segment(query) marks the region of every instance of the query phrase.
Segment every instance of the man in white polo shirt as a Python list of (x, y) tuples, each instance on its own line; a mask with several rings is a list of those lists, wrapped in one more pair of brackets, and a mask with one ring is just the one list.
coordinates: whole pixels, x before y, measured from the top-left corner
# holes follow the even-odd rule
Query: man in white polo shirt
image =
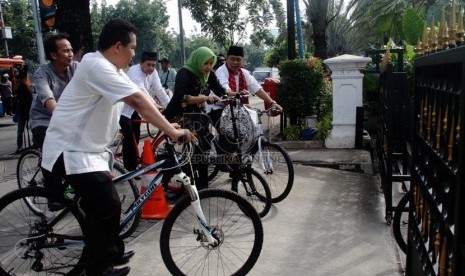
[[(146, 93), (152, 97), (156, 97), (162, 105), (162, 109), (166, 108), (170, 100), (168, 95), (162, 86), (156, 70), (157, 54), (154, 52), (142, 52), (140, 63), (135, 65), (131, 66), (127, 73), (128, 77), (138, 86), (140, 90)], [(129, 171), (136, 169), (138, 164), (136, 146), (139, 142), (140, 138), (140, 116), (132, 107), (125, 103), (121, 115), (119, 122), (123, 133), (123, 159), (124, 167)]]
[(66, 87), (55, 109), (44, 141), (42, 165), (46, 182), (52, 174), (64, 177), (81, 197), (80, 205), (85, 214), (85, 226), (86, 231), (84, 252), (86, 275), (128, 275), (129, 267), (115, 268), (113, 267), (127, 263), (134, 252), (124, 253), (124, 244), (119, 235), (120, 210), (121, 206), (119, 197), (112, 183), (110, 172), (111, 153), (107, 148), (118, 133), (118, 122), (123, 102), (129, 104), (149, 122), (162, 130), (170, 137), (175, 140), (182, 136), (188, 141), (196, 138), (187, 130), (177, 129), (164, 118), (147, 95), (131, 82), (122, 69), (128, 65), (133, 57), (136, 44), (136, 28), (131, 24), (121, 19), (112, 19), (104, 26), (99, 36), (98, 51), (84, 56), (72, 79)]

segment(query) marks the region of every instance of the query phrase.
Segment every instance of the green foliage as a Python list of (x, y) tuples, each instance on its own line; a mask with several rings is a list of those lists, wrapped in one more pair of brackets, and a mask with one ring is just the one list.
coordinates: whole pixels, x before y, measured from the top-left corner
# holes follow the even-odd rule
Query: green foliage
[(110, 18), (120, 18), (131, 22), (138, 30), (136, 55), (134, 60), (138, 61), (142, 51), (159, 51), (163, 49), (168, 49), (175, 46), (171, 44), (165, 29), (169, 26), (168, 22), (169, 18), (166, 7), (163, 1), (159, 0), (152, 1), (142, 0), (120, 0), (116, 5), (114, 10), (107, 16)]
[[(2, 2), (3, 18), (6, 26), (11, 27), (13, 38), (7, 40), (9, 53), (10, 56), (19, 55), (23, 56), (23, 59), (32, 65), (37, 59), (37, 49), (30, 46), (35, 44), (35, 35), (32, 15), (32, 11), (29, 6), (28, 0), (16, 0), (14, 1)], [(1, 47), (1, 56), (5, 57), (6, 53), (3, 46)]]
[(315, 127), (318, 131), (316, 137), (315, 135), (315, 139), (317, 139), (321, 141), (325, 141), (330, 135), (330, 131), (332, 128), (332, 120), (333, 116), (332, 111), (331, 113), (327, 113), (324, 117), (318, 120)]
[(303, 128), (301, 125), (288, 125), (287, 127), (283, 129), (283, 131), (282, 135), (285, 141), (286, 140), (291, 141), (295, 141), (300, 140), (301, 136), (301, 132)]
[[(273, 22), (271, 21), (275, 18), (275, 14), (282, 14), (283, 10), (282, 6), (277, 5), (277, 1), (273, 1), (273, 5), (270, 5), (270, 0), (253, 0), (249, 1), (245, 0), (220, 1), (214, 0), (200, 0), (194, 1), (182, 0), (182, 6), (190, 10), (193, 19), (201, 24), (201, 30), (209, 35), (212, 39), (226, 48), (232, 45), (236, 45), (246, 39), (246, 29), (249, 24), (253, 26), (256, 36), (254, 39), (258, 41), (265, 38), (260, 36), (267, 34), (262, 31)], [(245, 6), (247, 14), (241, 13)]]
[(411, 8), (408, 8), (403, 15), (402, 24), (403, 32), (405, 36), (405, 39), (407, 43), (412, 45), (416, 45), (422, 34), (423, 24), (423, 18), (418, 14)]
[(380, 83), (380, 75), (381, 74), (377, 73), (368, 72), (364, 74), (363, 83), (363, 97), (365, 102), (378, 102), (378, 98)]
[(278, 67), (279, 63), (282, 61), (287, 60), (287, 42), (283, 42), (276, 46), (274, 47), (268, 51), (265, 55), (265, 64), (269, 67)]
[(278, 86), (277, 93), (278, 101), (283, 108), (285, 113), (289, 117), (291, 124), (297, 124), (305, 119), (305, 116), (313, 115), (317, 110), (315, 105), (318, 101), (319, 96), (324, 92), (324, 73), (322, 63), (319, 59), (311, 59), (309, 62), (305, 60), (290, 60), (281, 62), (279, 66), (280, 74), (280, 83)]

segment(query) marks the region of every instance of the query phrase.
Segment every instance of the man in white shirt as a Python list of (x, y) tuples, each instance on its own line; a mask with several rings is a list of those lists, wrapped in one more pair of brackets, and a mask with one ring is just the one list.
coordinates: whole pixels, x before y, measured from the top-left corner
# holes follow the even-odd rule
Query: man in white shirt
[[(236, 93), (256, 95), (274, 108), (282, 110), (282, 107), (278, 104), (264, 91), (262, 87), (250, 73), (249, 71), (243, 68), (244, 62), (244, 51), (242, 47), (238, 46), (230, 46), (228, 50), (225, 63), (216, 70), (215, 73), (221, 85), (227, 90), (232, 91), (227, 95), (235, 95)], [(217, 125), (222, 111), (225, 105), (219, 102), (211, 106), (210, 116), (215, 127), (218, 129)]]
[(85, 214), (84, 226), (86, 231), (84, 252), (86, 275), (128, 275), (129, 267), (115, 268), (113, 267), (127, 263), (134, 252), (124, 253), (124, 244), (119, 235), (120, 212), (121, 204), (110, 175), (111, 152), (107, 148), (118, 134), (118, 122), (123, 102), (128, 104), (138, 111), (147, 121), (159, 128), (175, 140), (182, 136), (188, 141), (196, 138), (187, 130), (177, 129), (167, 121), (154, 105), (151, 99), (132, 82), (122, 69), (128, 65), (133, 57), (136, 46), (136, 28), (131, 24), (121, 19), (112, 19), (104, 26), (99, 36), (98, 51), (84, 56), (72, 79), (63, 92), (51, 119), (44, 142), (42, 165), (46, 182), (52, 175), (63, 176), (81, 198), (80, 206)]
[[(170, 99), (162, 86), (158, 75), (155, 69), (157, 60), (157, 54), (154, 52), (143, 52), (141, 58), (140, 63), (135, 65), (131, 66), (127, 73), (128, 77), (134, 82), (141, 91), (152, 97), (156, 97), (165, 109), (168, 104)], [(138, 163), (136, 145), (138, 145), (140, 137), (140, 124), (141, 117), (132, 107), (125, 103), (124, 105), (119, 122), (123, 133), (123, 150), (122, 148), (124, 166), (127, 170), (131, 171), (137, 168)], [(156, 104), (155, 101), (152, 103)]]

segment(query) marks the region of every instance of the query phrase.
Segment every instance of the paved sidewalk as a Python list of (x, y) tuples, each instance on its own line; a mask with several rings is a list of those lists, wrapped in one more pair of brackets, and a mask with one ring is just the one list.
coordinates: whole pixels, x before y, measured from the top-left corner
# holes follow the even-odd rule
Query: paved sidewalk
[[(271, 211), (263, 220), (265, 235), (263, 248), (259, 259), (249, 275), (303, 275), (322, 276), (345, 275), (370, 276), (374, 275), (393, 276), (402, 275), (402, 267), (405, 266), (403, 254), (398, 248), (392, 235), (391, 228), (386, 225), (384, 218), (384, 197), (380, 190), (380, 183), (378, 177), (372, 174), (373, 170), (369, 151), (350, 149), (307, 149), (288, 151), (294, 162), (295, 170), (295, 181), (293, 189), (288, 198), (272, 207)], [(161, 258), (159, 246), (160, 231), (163, 221), (143, 221), (136, 234), (126, 241), (128, 250), (135, 250), (136, 254), (130, 262), (131, 270), (130, 275), (170, 275)], [(0, 163), (0, 176), (2, 180), (0, 187), (0, 195), (16, 188), (15, 171), (17, 161), (5, 158)], [(225, 174), (211, 186), (228, 188), (228, 179)]]
[[(385, 224), (383, 195), (379, 189), (379, 179), (371, 174), (371, 162), (369, 152), (361, 150), (347, 150), (314, 149), (290, 152), (295, 164), (295, 183), (290, 195), (284, 201), (274, 205), (268, 215), (262, 219), (265, 233), (264, 245), (259, 259), (249, 275), (325, 275), (370, 276), (374, 275), (393, 276), (402, 275), (402, 259), (389, 226)], [(126, 245), (128, 250), (135, 250), (136, 254), (130, 262), (131, 275), (170, 275), (160, 257), (159, 240), (162, 222), (156, 224)], [(302, 164), (341, 164), (345, 165), (362, 164), (370, 173), (361, 173), (302, 165)], [(211, 186), (228, 188), (228, 178), (224, 174)]]

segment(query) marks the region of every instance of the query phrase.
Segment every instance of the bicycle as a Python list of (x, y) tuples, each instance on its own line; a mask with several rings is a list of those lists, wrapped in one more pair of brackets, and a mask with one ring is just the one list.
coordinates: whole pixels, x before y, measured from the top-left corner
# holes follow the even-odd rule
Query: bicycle
[[(262, 115), (267, 114), (271, 117), (271, 114), (279, 112), (280, 111), (272, 108), (266, 110), (262, 110), (255, 108), (250, 108), (257, 112), (257, 132), (259, 135), (252, 151), (252, 167), (256, 169), (264, 177), (270, 188), (272, 196), (272, 203), (277, 203), (285, 199), (289, 194), (292, 188), (294, 181), (294, 169), (292, 161), (285, 149), (281, 146), (271, 141), (270, 137), (266, 137), (262, 129)], [(220, 166), (216, 166), (209, 172), (209, 181), (213, 180), (220, 170)], [(270, 124), (268, 128), (270, 131)]]
[[(143, 119), (138, 120), (134, 119), (132, 120), (134, 121), (147, 124), (147, 128), (148, 136), (152, 138), (151, 141), (151, 145), (155, 157), (161, 156), (165, 153), (163, 145), (166, 137), (162, 131), (158, 130), (154, 131), (150, 130), (150, 124)], [(168, 200), (176, 200), (184, 192), (181, 187), (169, 185), (171, 183), (163, 183), (164, 187), (165, 195)], [(120, 132), (120, 136), (112, 152), (115, 159), (118, 163), (123, 164), (123, 160), (122, 143), (124, 136), (122, 132)], [(139, 150), (138, 143), (133, 135), (133, 143), (137, 157), (137, 162), (139, 167), (142, 166), (142, 161), (141, 154)], [(178, 158), (182, 159), (186, 156), (185, 152), (185, 148), (181, 145), (180, 149), (176, 144), (175, 149), (178, 154)], [(148, 137), (146, 136), (141, 139)]]
[[(258, 259), (263, 243), (263, 228), (259, 215), (251, 204), (241, 196), (230, 191), (214, 189), (206, 189), (199, 192), (186, 174), (180, 169), (181, 165), (174, 150), (173, 142), (166, 138), (167, 156), (150, 165), (119, 176), (113, 179), (114, 184), (127, 181), (150, 171), (159, 171), (143, 193), (123, 212), (125, 216), (120, 223), (123, 229), (140, 211), (143, 205), (162, 182), (168, 179), (182, 183), (186, 192), (171, 211), (163, 224), (160, 236), (160, 246), (162, 258), (169, 271), (174, 275), (188, 275), (200, 271), (206, 275), (245, 275), (250, 271)], [(84, 268), (82, 253), (85, 242), (84, 218), (79, 206), (79, 196), (71, 193), (57, 193), (37, 186), (15, 190), (0, 198), (0, 274), (4, 275), (33, 274), (55, 274), (80, 275)], [(53, 212), (47, 209), (48, 200), (58, 201), (66, 207), (61, 210)], [(38, 209), (34, 213), (26, 204), (25, 198), (34, 198)]]
[[(407, 247), (409, 215), (410, 199), (412, 196), (410, 189), (410, 181), (401, 181), (400, 188), (404, 194), (396, 206), (394, 210), (394, 214), (392, 220), (392, 224), (393, 232), (395, 239), (401, 250), (405, 253), (407, 252)], [(396, 165), (396, 170), (400, 171), (399, 167)], [(415, 195), (415, 191), (412, 193)]]
[[(236, 164), (234, 172), (231, 172), (235, 175), (231, 184), (232, 190), (242, 195), (254, 206), (261, 217), (263, 217), (268, 213), (271, 208), (271, 191), (265, 179), (256, 171), (246, 164), (245, 160), (240, 160), (238, 164)], [(191, 118), (202, 116), (205, 121), (211, 122), (209, 116), (203, 113), (194, 113), (190, 114), (185, 114), (179, 123), (196, 134), (200, 126)], [(179, 196), (183, 194), (183, 186), (176, 185), (176, 183), (169, 182), (164, 183), (165, 195), (168, 200), (176, 200)], [(164, 154), (163, 145), (159, 142), (164, 136), (156, 135), (151, 143), (155, 153), (155, 156)], [(209, 161), (211, 163), (225, 164), (225, 161), (219, 161), (214, 152), (214, 147), (212, 144), (211, 147)], [(185, 149), (184, 147), (176, 150), (180, 159), (186, 158)], [(223, 101), (235, 101), (234, 96), (230, 99), (224, 98)]]
[[(17, 181), (20, 189), (30, 187), (44, 187), (44, 179), (42, 174), (41, 165), (42, 154), (39, 149), (31, 148), (24, 151), (19, 157), (16, 172), (17, 170)], [(128, 179), (130, 180), (115, 183), (115, 187), (121, 200), (122, 210), (129, 208), (129, 206), (139, 195), (139, 189), (134, 179)], [(115, 162), (111, 173), (113, 177), (124, 174), (128, 171), (120, 164)], [(119, 235), (123, 238), (129, 237), (135, 230), (131, 223), (127, 228), (122, 229)], [(32, 198), (24, 198), (27, 205), (32, 211), (36, 211), (40, 209), (35, 203), (35, 199), (31, 197)], [(141, 213), (140, 213), (134, 217), (135, 222), (139, 223), (141, 219)]]
[(401, 199), (398, 203), (395, 210), (393, 218), (393, 231), (395, 239), (399, 246), (401, 250), (405, 253), (407, 253), (407, 246), (408, 224), (408, 219), (411, 193), (407, 192)]

